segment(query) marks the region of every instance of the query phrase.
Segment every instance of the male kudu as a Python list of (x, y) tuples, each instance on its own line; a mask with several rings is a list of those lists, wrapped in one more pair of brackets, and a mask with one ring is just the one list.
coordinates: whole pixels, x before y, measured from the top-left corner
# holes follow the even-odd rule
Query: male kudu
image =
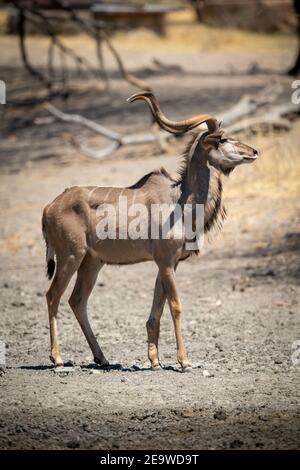
[[(152, 204), (178, 204), (182, 207), (186, 204), (202, 204), (204, 208), (204, 230), (208, 231), (216, 223), (220, 223), (226, 214), (221, 202), (222, 192), (221, 174), (227, 174), (239, 164), (255, 161), (257, 154), (256, 150), (227, 136), (216, 120), (208, 115), (200, 115), (193, 118), (177, 122), (167, 119), (163, 114), (153, 94), (146, 92), (131, 95), (130, 102), (141, 99), (147, 102), (155, 119), (162, 129), (175, 134), (181, 134), (199, 126), (202, 122), (207, 124), (208, 131), (198, 130), (187, 147), (179, 173), (179, 177), (175, 180), (163, 169), (158, 170), (144, 176), (133, 186), (123, 188), (90, 186), (82, 187), (72, 187), (66, 190), (44, 209), (42, 223), (47, 249), (47, 263), (49, 280), (55, 274), (47, 295), (50, 327), (51, 349), (51, 359), (56, 366), (64, 365), (60, 354), (57, 330), (57, 313), (60, 300), (73, 274), (77, 271), (77, 279), (69, 303), (80, 325), (93, 354), (95, 362), (103, 366), (109, 365), (92, 331), (87, 314), (87, 303), (100, 270), (104, 264), (122, 265), (154, 260), (158, 267), (152, 309), (147, 323), (148, 345), (148, 355), (153, 370), (159, 368), (158, 341), (161, 315), (167, 298), (174, 323), (177, 347), (177, 357), (183, 371), (190, 366), (182, 336), (181, 317), (182, 309), (175, 277), (175, 271), (179, 262), (188, 258), (194, 251), (187, 250), (185, 233), (180, 239), (172, 237), (168, 239), (147, 237), (133, 240), (127, 239), (107, 239), (99, 241), (97, 234), (97, 209), (104, 204), (111, 204), (118, 212), (120, 196), (126, 196), (129, 203), (141, 203), (147, 208), (146, 217), (150, 218)], [(117, 225), (117, 234), (122, 229)]]

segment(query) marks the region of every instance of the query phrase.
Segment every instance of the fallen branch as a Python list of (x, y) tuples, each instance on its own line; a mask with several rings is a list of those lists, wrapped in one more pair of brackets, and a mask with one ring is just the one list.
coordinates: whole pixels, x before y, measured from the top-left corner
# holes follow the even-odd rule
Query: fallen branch
[(229, 126), (243, 117), (252, 115), (261, 107), (274, 102), (278, 97), (282, 90), (281, 84), (273, 84), (264, 88), (256, 94), (250, 95), (245, 95), (234, 105), (229, 109), (217, 116), (217, 119), (222, 122), (224, 127)]
[(65, 113), (61, 111), (53, 105), (49, 103), (45, 103), (44, 108), (50, 113), (59, 119), (66, 122), (70, 122), (79, 124), (109, 139), (114, 141), (121, 142), (122, 136), (118, 133), (111, 130), (91, 120), (80, 115), (74, 114)]
[(300, 114), (300, 103), (298, 104), (293, 104), (292, 102), (288, 102), (282, 104), (271, 107), (268, 111), (264, 116), (266, 117), (273, 118), (285, 118), (292, 119)]
[(74, 147), (78, 149), (80, 153), (88, 157), (99, 160), (104, 160), (110, 156), (119, 148), (121, 144), (119, 142), (115, 141), (111, 144), (104, 148), (100, 150), (96, 150), (92, 149), (81, 142), (76, 138), (73, 135), (70, 140)]
[(118, 133), (80, 115), (76, 114), (65, 113), (61, 111), (53, 105), (49, 103), (44, 103), (44, 107), (47, 111), (58, 119), (67, 122), (79, 124), (108, 139), (114, 142), (101, 150), (94, 150), (89, 148), (73, 136), (71, 140), (72, 144), (84, 154), (90, 157), (102, 160), (108, 157), (120, 147), (127, 145), (134, 145), (147, 144), (157, 142), (163, 152), (166, 150), (162, 142), (173, 137), (172, 135), (166, 132), (141, 133), (137, 133), (125, 135)]
[(270, 106), (269, 109), (259, 116), (247, 119), (232, 125), (226, 128), (227, 131), (231, 133), (237, 133), (249, 129), (253, 129), (262, 128), (265, 130), (274, 129), (279, 130), (283, 130), (287, 131), (291, 129), (290, 120), (300, 114), (300, 104), (296, 105), (290, 102), (278, 105)]

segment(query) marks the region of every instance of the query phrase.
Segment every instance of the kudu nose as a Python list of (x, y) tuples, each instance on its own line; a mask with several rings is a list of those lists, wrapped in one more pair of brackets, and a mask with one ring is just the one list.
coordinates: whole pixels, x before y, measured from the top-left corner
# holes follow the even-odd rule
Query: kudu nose
[(252, 154), (249, 153), (251, 152), (247, 152), (247, 155), (244, 156), (244, 161), (246, 161), (250, 162), (256, 160), (256, 159), (258, 156), (258, 151), (255, 149), (251, 148), (252, 152)]

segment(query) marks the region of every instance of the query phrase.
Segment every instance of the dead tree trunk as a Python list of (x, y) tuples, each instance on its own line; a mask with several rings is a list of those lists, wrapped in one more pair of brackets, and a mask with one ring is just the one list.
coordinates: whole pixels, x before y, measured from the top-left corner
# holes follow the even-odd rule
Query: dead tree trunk
[(300, 0), (294, 0), (294, 6), (297, 17), (297, 22), (298, 20), (297, 27), (298, 47), (298, 52), (297, 57), (295, 63), (291, 69), (288, 72), (289, 75), (294, 76), (300, 74)]

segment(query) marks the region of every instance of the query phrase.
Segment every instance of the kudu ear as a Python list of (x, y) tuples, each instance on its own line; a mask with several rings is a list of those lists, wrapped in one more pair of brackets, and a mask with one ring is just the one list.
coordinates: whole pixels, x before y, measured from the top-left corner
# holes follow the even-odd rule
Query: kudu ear
[(208, 151), (210, 147), (216, 149), (218, 146), (223, 136), (224, 132), (222, 129), (218, 128), (218, 129), (212, 132), (206, 132), (203, 136), (202, 140), (202, 144)]

